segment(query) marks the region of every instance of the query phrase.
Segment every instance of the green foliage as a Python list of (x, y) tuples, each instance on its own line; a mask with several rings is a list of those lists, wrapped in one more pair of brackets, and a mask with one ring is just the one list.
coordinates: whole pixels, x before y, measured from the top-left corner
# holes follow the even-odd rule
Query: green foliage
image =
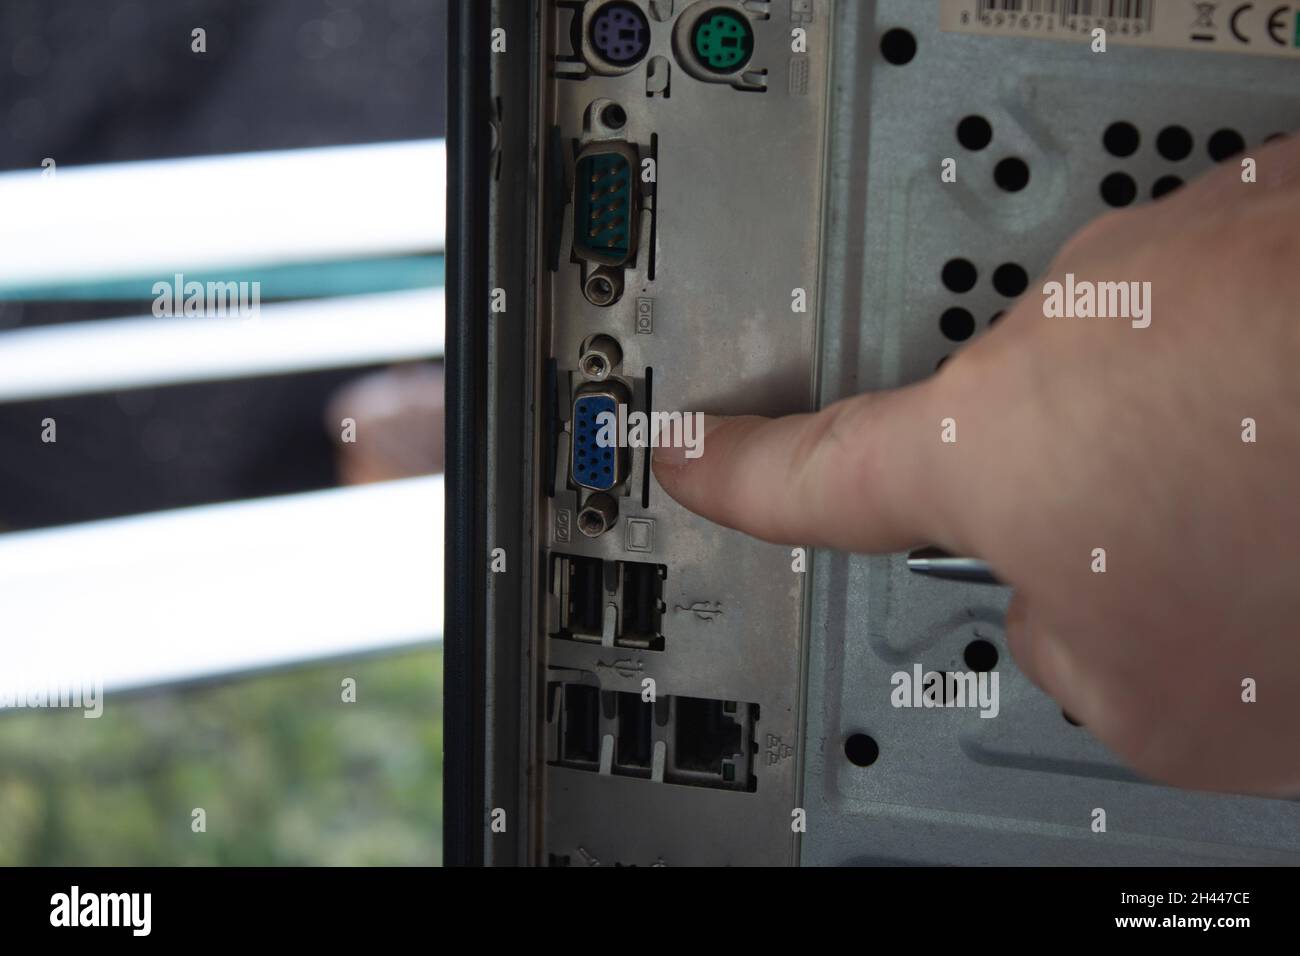
[[(439, 649), (316, 665), (218, 684), (106, 698), (100, 719), (85, 719), (80, 711), (0, 711), (0, 865), (423, 865), (439, 863), (442, 803), (442, 661)], [(356, 703), (343, 703), (341, 684), (346, 677), (356, 680)], [(192, 832), (192, 811), (206, 810), (206, 832)]]

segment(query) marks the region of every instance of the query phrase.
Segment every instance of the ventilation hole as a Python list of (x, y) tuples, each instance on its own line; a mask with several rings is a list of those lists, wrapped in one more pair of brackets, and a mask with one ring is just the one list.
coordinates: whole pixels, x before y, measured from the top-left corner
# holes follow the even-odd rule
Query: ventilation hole
[(1111, 206), (1116, 207), (1128, 206), (1137, 196), (1137, 186), (1132, 177), (1124, 173), (1116, 172), (1105, 177), (1102, 181), (1100, 187), (1100, 192), (1104, 201)]
[(988, 324), (991, 326), (997, 322), (1003, 317), (1004, 313), (1003, 311), (998, 311), (990, 318)]
[(1211, 135), (1207, 143), (1207, 151), (1214, 162), (1220, 162), (1245, 150), (1245, 142), (1240, 133), (1231, 129), (1220, 129)]
[(957, 293), (964, 293), (970, 291), (976, 284), (978, 276), (975, 266), (968, 260), (961, 258), (954, 258), (945, 263), (942, 270), (941, 277), (944, 286), (950, 291)]
[(905, 65), (913, 59), (917, 50), (917, 45), (914, 36), (907, 29), (895, 28), (885, 32), (881, 39), (881, 51), (886, 61), (894, 65)]
[(943, 313), (940, 320), (940, 328), (944, 336), (951, 341), (964, 341), (973, 335), (975, 328), (975, 320), (971, 313), (965, 309), (959, 308), (951, 308)]
[(1019, 192), (1029, 183), (1030, 173), (1028, 165), (1021, 159), (1014, 157), (1009, 157), (998, 162), (994, 170), (995, 183), (1004, 190), (1010, 192)]
[(1153, 199), (1157, 199), (1179, 188), (1183, 185), (1183, 180), (1176, 176), (1169, 175), (1160, 178), (1152, 185), (1151, 195)]
[(1157, 150), (1163, 158), (1173, 161), (1180, 161), (1184, 159), (1191, 153), (1193, 146), (1193, 139), (1191, 135), (1184, 127), (1173, 125), (1161, 130), (1156, 139)]
[(997, 649), (991, 642), (983, 639), (977, 639), (970, 642), (966, 647), (963, 655), (967, 667), (976, 672), (987, 672), (992, 670), (996, 667), (999, 657)]
[(977, 115), (971, 115), (962, 119), (957, 126), (956, 133), (959, 143), (965, 148), (972, 151), (982, 150), (989, 144), (992, 138), (992, 127), (984, 117)]
[(993, 274), (993, 284), (996, 291), (1001, 295), (1008, 298), (1016, 298), (1024, 292), (1028, 285), (1029, 278), (1025, 270), (1016, 263), (1006, 263), (997, 267)]
[(1068, 712), (1062, 710), (1062, 717), (1070, 724), (1075, 727), (1079, 727), (1082, 726), (1081, 722), (1072, 717)]
[(859, 767), (866, 767), (872, 765), (879, 757), (879, 747), (876, 741), (868, 735), (859, 733), (849, 736), (845, 741), (844, 748), (847, 759), (853, 764)]
[(1108, 126), (1103, 135), (1103, 144), (1106, 150), (1112, 155), (1121, 158), (1130, 156), (1137, 151), (1140, 140), (1138, 130), (1130, 123), (1123, 121), (1118, 121)]

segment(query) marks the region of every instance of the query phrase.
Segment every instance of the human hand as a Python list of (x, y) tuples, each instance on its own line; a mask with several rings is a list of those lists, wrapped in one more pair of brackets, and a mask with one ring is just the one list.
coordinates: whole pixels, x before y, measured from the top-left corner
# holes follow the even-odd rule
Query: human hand
[[(654, 472), (663, 489), (692, 511), (769, 541), (881, 553), (925, 544), (983, 558), (1016, 590), (1007, 618), (1007, 642), (1021, 669), (1136, 770), (1160, 781), (1190, 787), (1282, 793), (1300, 792), (1300, 475), (1300, 137), (1256, 150), (1257, 182), (1243, 182), (1239, 157), (1156, 203), (1103, 215), (1070, 239), (1044, 276), (990, 332), (950, 359), (934, 378), (905, 388), (857, 396), (808, 415), (710, 420), (702, 458), (687, 460), (680, 449), (658, 449)], [(1141, 329), (1125, 318), (1045, 318), (1043, 284), (1069, 274), (1078, 282), (1150, 282), (1150, 326)], [(941, 441), (944, 420), (953, 419), (956, 442)], [(1244, 702), (1246, 680), (1257, 685), (1257, 701)], [(1246, 441), (1247, 418), (1257, 424), (1257, 441)], [(1096, 572), (1096, 549), (1104, 549), (1105, 573)]]

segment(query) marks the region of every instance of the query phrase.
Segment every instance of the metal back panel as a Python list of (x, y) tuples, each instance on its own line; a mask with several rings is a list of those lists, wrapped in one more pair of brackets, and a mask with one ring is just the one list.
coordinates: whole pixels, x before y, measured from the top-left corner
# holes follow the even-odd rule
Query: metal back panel
[[(1250, 150), (1271, 135), (1300, 127), (1295, 59), (1112, 46), (1098, 55), (1086, 43), (984, 36), (940, 31), (934, 4), (900, 0), (837, 6), (829, 205), (844, 214), (831, 221), (826, 240), (821, 402), (923, 379), (959, 345), (945, 338), (939, 318), (951, 307), (970, 311), (980, 331), (1012, 301), (996, 292), (990, 276), (1003, 263), (1019, 264), (1033, 279), (1075, 229), (1108, 209), (1100, 184), (1115, 172), (1131, 176), (1142, 202), (1162, 176), (1189, 179), (1212, 165), (1207, 144), (1221, 130), (1238, 132)], [(1007, 591), (916, 578), (900, 558), (816, 555), (808, 682), (808, 756), (803, 797), (810, 818), (801, 849), (803, 863), (1164, 864), (1300, 861), (1300, 803), (1179, 791), (1140, 781), (1017, 671), (1006, 649), (1002, 627)], [(904, 709), (891, 706), (891, 675), (898, 671), (965, 671), (965, 649), (976, 640), (991, 642), (998, 654), (1000, 713), (988, 720), (973, 709)], [(980, 277), (973, 290), (958, 295), (943, 286), (940, 270), (953, 257), (971, 261)], [(1118, 121), (1130, 122), (1141, 137), (1136, 153), (1120, 158), (1102, 146), (1106, 128)], [(1194, 148), (1184, 160), (1166, 159), (1155, 146), (1159, 132), (1179, 125), (1191, 134)], [(883, 34), (904, 28), (916, 39), (915, 57), (901, 66), (880, 54)], [(958, 122), (971, 115), (987, 119), (993, 138), (983, 150), (964, 149), (957, 137)], [(1028, 164), (1028, 185), (1011, 193), (995, 183), (996, 166), (1009, 157)], [(846, 758), (844, 742), (857, 733), (874, 739), (880, 755), (867, 767)], [(1157, 3), (1154, 15), (1196, 17), (1192, 4)], [(956, 159), (956, 183), (940, 181), (944, 158)], [(1091, 831), (1096, 807), (1106, 810), (1106, 833)]]

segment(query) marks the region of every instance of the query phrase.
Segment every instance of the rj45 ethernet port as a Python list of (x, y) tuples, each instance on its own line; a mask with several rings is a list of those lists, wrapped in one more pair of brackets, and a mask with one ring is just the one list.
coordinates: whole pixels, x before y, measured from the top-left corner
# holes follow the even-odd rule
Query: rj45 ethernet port
[(673, 782), (725, 789), (751, 791), (757, 789), (752, 763), (757, 750), (755, 731), (758, 705), (729, 701), (673, 696), (671, 703), (672, 746), (666, 779)]

